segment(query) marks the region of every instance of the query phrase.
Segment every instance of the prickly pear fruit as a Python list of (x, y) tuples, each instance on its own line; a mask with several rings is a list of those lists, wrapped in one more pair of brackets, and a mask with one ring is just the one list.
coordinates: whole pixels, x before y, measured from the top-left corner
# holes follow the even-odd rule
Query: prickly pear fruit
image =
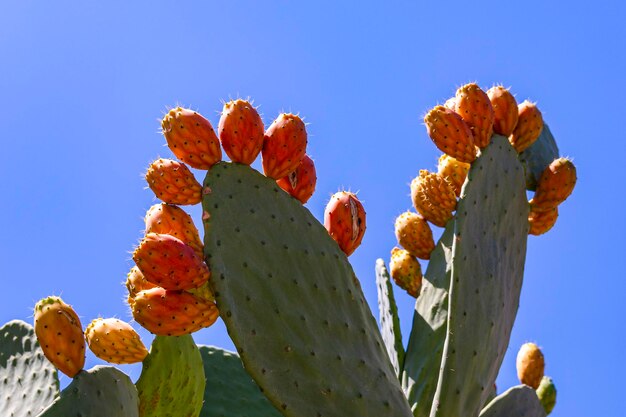
[(262, 120), (256, 109), (247, 101), (239, 99), (237, 100), (232, 100), (224, 104), (218, 127), (218, 131), (219, 137), (225, 152), (233, 162), (249, 165), (254, 161), (263, 148), (264, 132), (264, 125)]
[(142, 342), (136, 331), (127, 323), (115, 318), (99, 318), (93, 320), (87, 327), (85, 331), (85, 338), (90, 349), (97, 357), (111, 363), (120, 364), (130, 364), (140, 362), (148, 355), (148, 351)]
[(164, 117), (161, 123), (163, 133), (166, 139), (168, 145), (176, 157), (193, 168), (207, 170), (213, 165), (222, 159), (222, 155), (219, 141), (209, 121), (197, 112), (193, 110), (177, 107), (168, 112)]
[(190, 170), (185, 164), (169, 159), (160, 158), (153, 162), (149, 167), (145, 176), (150, 188), (160, 200), (170, 204), (187, 205), (198, 204), (201, 200), (201, 186), (197, 181)]
[(451, 97), (444, 103), (444, 107), (456, 112), (456, 97)]
[(396, 284), (403, 289), (410, 295), (416, 298), (419, 296), (422, 284), (422, 276), (421, 267), (418, 260), (407, 251), (396, 247), (391, 251), (390, 270), (391, 275)]
[(455, 193), (450, 184), (442, 177), (438, 174), (434, 173), (430, 173), (426, 170), (420, 170), (420, 174), (411, 183), (411, 195), (414, 206), (419, 213), (427, 220), (440, 227), (444, 227), (453, 214), (452, 214), (456, 207), (456, 198)]
[(533, 388), (533, 389), (537, 389), (544, 374), (544, 369), (545, 365), (544, 361), (544, 357), (541, 351), (535, 343), (527, 343), (522, 345), (518, 353), (516, 361), (517, 373), (520, 382)]
[(203, 258), (203, 244), (196, 227), (193, 222), (191, 216), (178, 206), (162, 203), (153, 205), (147, 212), (145, 218), (145, 222), (146, 226), (145, 231), (146, 234), (150, 233), (167, 234), (175, 237), (192, 247), (195, 252), (199, 257)]
[(262, 164), (264, 172), (266, 176), (274, 179), (279, 179), (284, 177), (296, 170), (306, 152), (307, 140), (307, 134), (305, 124), (298, 115), (284, 113), (279, 115), (270, 126), (265, 133), (262, 151)]
[(85, 342), (81, 323), (78, 316), (71, 306), (65, 303), (60, 297), (50, 296), (39, 301), (34, 308), (34, 325), (36, 335), (46, 357), (57, 368), (70, 377), (74, 377), (84, 366), (85, 358)]
[(567, 199), (573, 190), (577, 180), (576, 168), (572, 162), (566, 158), (558, 158), (553, 161), (543, 172), (538, 182), (534, 196), (530, 202), (532, 211), (545, 211), (554, 208)]
[(198, 287), (206, 282), (209, 278), (210, 274), (208, 266), (194, 251), (191, 247), (175, 237), (166, 234), (148, 233), (133, 253), (133, 259), (147, 281), (169, 290), (185, 290)]
[(362, 204), (355, 194), (345, 191), (341, 191), (336, 193), (332, 196), (325, 209), (324, 218), (324, 224), (331, 237), (337, 242), (342, 250), (347, 256), (351, 255), (360, 244), (366, 230), (365, 211)]
[(462, 187), (465, 181), (470, 168), (470, 164), (459, 161), (448, 155), (444, 154), (439, 158), (438, 165), (438, 174), (446, 180), (452, 187), (457, 197), (459, 197), (461, 192)]
[(158, 286), (146, 280), (143, 274), (137, 266), (133, 266), (128, 274), (127, 273), (126, 287), (129, 293), (129, 297), (131, 298), (135, 296), (137, 292), (147, 289), (154, 288)]
[(534, 103), (532, 103), (527, 100), (518, 105), (518, 121), (513, 131), (509, 137), (509, 141), (519, 154), (532, 145), (539, 137), (543, 128), (543, 121), (541, 113)]
[(455, 110), (467, 124), (472, 132), (475, 145), (481, 148), (486, 147), (490, 142), (493, 133), (494, 111), (490, 100), (486, 93), (475, 83), (469, 83), (459, 88), (456, 93)]
[(310, 199), (314, 192), (317, 178), (314, 163), (308, 155), (305, 155), (296, 170), (281, 179), (277, 180), (277, 184), (284, 190), (304, 204)]
[(491, 102), (495, 118), (493, 128), (494, 132), (507, 137), (510, 136), (517, 124), (519, 115), (517, 102), (513, 95), (507, 89), (502, 86), (494, 86), (487, 91), (487, 94)]
[(424, 121), (426, 125), (428, 134), (437, 147), (443, 152), (451, 156), (460, 161), (470, 163), (474, 161), (476, 157), (476, 150), (472, 133), (469, 127), (457, 113), (443, 106), (436, 106), (426, 114)]
[(191, 333), (212, 325), (217, 319), (219, 314), (215, 303), (208, 301), (184, 291), (173, 291), (162, 288), (154, 288), (138, 292), (131, 302), (131, 308), (134, 319), (145, 328), (156, 335), (171, 336), (178, 336)]
[(395, 233), (399, 244), (413, 256), (418, 258), (427, 260), (430, 258), (430, 254), (434, 249), (435, 245), (431, 229), (426, 220), (418, 214), (407, 211), (396, 218), (395, 225)]
[(539, 399), (547, 415), (549, 415), (555, 407), (557, 391), (553, 381), (550, 377), (544, 376), (541, 381), (536, 391)]
[(558, 207), (544, 211), (530, 211), (529, 216), (529, 234), (538, 236), (543, 234), (550, 230), (554, 225), (558, 217)]

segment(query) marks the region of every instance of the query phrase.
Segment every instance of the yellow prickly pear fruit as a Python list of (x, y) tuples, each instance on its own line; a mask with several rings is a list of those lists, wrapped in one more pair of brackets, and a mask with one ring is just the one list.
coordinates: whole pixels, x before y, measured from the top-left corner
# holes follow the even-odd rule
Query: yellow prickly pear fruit
[(461, 161), (470, 163), (474, 161), (476, 157), (476, 150), (471, 130), (459, 115), (455, 112), (446, 107), (440, 105), (435, 107), (427, 113), (424, 119), (427, 129), (428, 134), (436, 146), (443, 152)]
[(518, 121), (513, 131), (509, 137), (509, 141), (519, 154), (532, 145), (539, 137), (543, 128), (543, 121), (541, 113), (534, 103), (532, 103), (527, 100), (518, 105)]
[(127, 323), (115, 318), (99, 318), (92, 321), (85, 330), (85, 338), (90, 349), (97, 357), (111, 363), (120, 364), (130, 364), (140, 362), (148, 355), (148, 351), (142, 342), (136, 331)]
[(84, 366), (85, 358), (85, 342), (81, 323), (78, 316), (70, 305), (64, 303), (60, 297), (50, 296), (39, 301), (34, 308), (34, 325), (37, 338), (46, 357), (58, 369), (70, 377), (74, 377)]
[(518, 112), (518, 106), (516, 100), (509, 90), (501, 86), (494, 86), (487, 91), (487, 94), (491, 102), (495, 117), (493, 129), (495, 133), (508, 137), (510, 136), (517, 124), (519, 115)]
[(396, 218), (395, 225), (395, 233), (399, 244), (413, 256), (421, 259), (428, 260), (435, 245), (431, 229), (426, 220), (418, 214), (407, 211)]
[(544, 357), (541, 351), (537, 345), (533, 343), (527, 343), (522, 345), (518, 353), (516, 361), (517, 373), (520, 382), (533, 388), (533, 389), (537, 389), (544, 375), (544, 370), (545, 366)]
[(146, 226), (145, 231), (146, 234), (150, 233), (167, 234), (176, 237), (191, 247), (199, 257), (204, 258), (203, 251), (203, 244), (196, 227), (193, 222), (191, 216), (178, 206), (163, 203), (153, 205), (147, 212), (145, 219)]
[(456, 93), (455, 100), (455, 110), (467, 124), (472, 132), (474, 140), (474, 144), (480, 148), (486, 147), (490, 142), (493, 131), (493, 126), (495, 117), (491, 102), (487, 94), (475, 83), (469, 83), (459, 88)]
[(558, 210), (555, 206), (555, 208), (544, 211), (530, 211), (529, 216), (529, 234), (538, 236), (543, 234), (550, 230), (554, 225), (558, 217)]
[(150, 188), (160, 200), (170, 204), (187, 205), (199, 204), (201, 200), (201, 186), (196, 180), (194, 176), (185, 164), (169, 159), (160, 158), (153, 162), (149, 167), (145, 176)]
[(566, 158), (558, 158), (553, 161), (543, 172), (537, 184), (537, 187), (533, 198), (530, 202), (532, 211), (546, 211), (556, 207), (568, 198), (574, 189), (577, 179), (576, 169), (573, 163)]
[(137, 266), (133, 266), (128, 274), (127, 273), (126, 287), (129, 293), (129, 298), (132, 298), (140, 291), (157, 287), (157, 285), (152, 283), (147, 280), (141, 271)]
[(438, 174), (451, 184), (456, 196), (459, 197), (464, 183), (470, 168), (470, 164), (459, 161), (448, 155), (444, 154), (439, 158), (438, 167)]
[(420, 174), (411, 183), (411, 195), (414, 206), (419, 213), (427, 220), (440, 227), (444, 227), (453, 214), (452, 214), (456, 207), (456, 198), (455, 193), (451, 185), (441, 176), (435, 173), (430, 173), (426, 170), (420, 170)]
[(416, 298), (419, 296), (422, 284), (422, 276), (421, 267), (418, 260), (407, 251), (396, 247), (391, 251), (390, 270), (391, 275), (396, 284), (403, 289), (410, 295)]

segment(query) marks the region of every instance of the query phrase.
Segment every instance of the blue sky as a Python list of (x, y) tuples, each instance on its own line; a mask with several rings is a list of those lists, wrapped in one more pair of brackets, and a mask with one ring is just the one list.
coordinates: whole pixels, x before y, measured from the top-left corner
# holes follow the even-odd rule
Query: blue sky
[[(99, 315), (130, 319), (122, 283), (131, 265), (130, 252), (141, 237), (143, 214), (156, 201), (141, 177), (150, 161), (158, 156), (172, 157), (158, 131), (161, 116), (167, 107), (180, 104), (198, 109), (216, 126), (223, 99), (253, 97), (267, 125), (283, 110), (299, 112), (309, 124), (309, 152), (317, 163), (318, 187), (307, 207), (321, 220), (328, 196), (339, 189), (357, 190), (366, 208), (368, 227), (362, 246), (350, 257), (372, 309), (378, 315), (373, 270), (376, 257), (388, 258), (395, 241), (392, 225), (396, 216), (411, 207), (408, 184), (421, 168), (434, 169), (439, 153), (427, 137), (421, 118), (433, 105), (444, 102), (459, 86), (472, 80), (487, 88), (497, 82), (511, 87), (519, 102), (527, 98), (537, 102), (564, 155), (573, 158), (578, 170), (578, 187), (561, 209), (556, 227), (544, 237), (529, 237), (525, 282), (518, 317), (498, 381), (500, 391), (516, 383), (514, 357), (520, 344), (533, 340), (543, 347), (548, 369), (560, 392), (554, 416), (622, 415), (621, 387), (626, 343), (623, 306), (626, 287), (621, 261), (625, 246), (619, 234), (625, 231), (622, 158), (626, 151), (623, 122), (626, 108), (620, 92), (626, 80), (625, 33), (626, 6), (622, 2), (530, 1), (515, 4), (496, 1), (464, 2), (293, 2), (132, 2), (7, 2), (0, 17), (0, 141), (4, 157), (0, 169), (0, 256), (2, 291), (0, 295), (0, 322), (16, 319), (32, 321), (32, 308), (39, 298), (58, 293), (75, 308), (85, 324)], [(223, 326), (197, 332), (196, 342), (232, 348)], [(412, 315), (412, 299), (398, 292), (404, 333), (408, 336)], [(139, 367), (124, 367), (136, 379)], [(87, 367), (100, 363), (89, 353)], [(199, 223), (199, 208), (189, 210)]]

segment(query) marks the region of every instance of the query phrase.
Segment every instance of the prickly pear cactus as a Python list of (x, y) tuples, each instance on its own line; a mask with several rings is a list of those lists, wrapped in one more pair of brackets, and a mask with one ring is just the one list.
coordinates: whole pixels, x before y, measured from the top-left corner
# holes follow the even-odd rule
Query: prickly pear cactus
[(526, 185), (528, 190), (534, 191), (541, 176), (545, 168), (549, 166), (551, 162), (559, 157), (559, 150), (555, 140), (547, 124), (544, 123), (543, 128), (539, 137), (532, 145), (518, 156), (524, 167), (526, 179)]
[(399, 376), (403, 365), (405, 353), (402, 338), (398, 314), (398, 310), (393, 293), (393, 288), (389, 274), (383, 260), (379, 259), (376, 263), (376, 280), (378, 292), (380, 325), (382, 337), (389, 356), (396, 372)]
[(520, 385), (511, 388), (495, 398), (480, 412), (480, 417), (545, 417), (546, 414), (534, 390), (526, 385)]

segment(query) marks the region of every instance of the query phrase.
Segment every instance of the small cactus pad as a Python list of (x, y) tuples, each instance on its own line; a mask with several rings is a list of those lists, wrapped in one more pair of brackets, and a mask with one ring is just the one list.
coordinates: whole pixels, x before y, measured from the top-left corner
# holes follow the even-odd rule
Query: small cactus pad
[(36, 416), (59, 395), (59, 383), (57, 371), (53, 365), (46, 359), (36, 337), (32, 326), (22, 321), (13, 320), (0, 327), (0, 416), (17, 417)]
[(140, 402), (139, 408), (141, 417), (158, 417), (165, 416), (188, 417), (195, 417), (199, 415), (203, 401), (205, 385), (205, 379), (201, 355), (190, 334), (182, 336), (157, 336), (153, 341), (150, 353), (144, 361), (141, 375), (136, 384)]
[(402, 339), (399, 316), (392, 285), (389, 273), (382, 259), (376, 260), (376, 281), (378, 292), (379, 318), (382, 336), (388, 354), (396, 372), (400, 375), (404, 359), (405, 352)]
[(547, 124), (544, 124), (542, 131), (538, 139), (528, 148), (518, 156), (524, 167), (526, 178), (526, 186), (528, 190), (535, 191), (538, 182), (543, 172), (552, 162), (560, 156), (556, 142)]
[(349, 416), (411, 416), (410, 410), (388, 357), (379, 331), (362, 293), (359, 282), (344, 254), (325, 229), (301, 203), (282, 191), (274, 181), (243, 165), (219, 163), (210, 170), (204, 182), (203, 216), (205, 229), (205, 255), (213, 272), (212, 283), (220, 313), (247, 370), (272, 402), (285, 417)]
[(262, 393), (260, 389), (244, 369), (241, 361), (238, 355), (212, 346), (200, 346), (199, 350), (202, 357), (206, 379), (205, 395), (200, 417), (280, 417), (281, 415)]
[(480, 417), (545, 417), (546, 414), (535, 392), (532, 388), (523, 385), (519, 385), (511, 388), (493, 399), (480, 413)]
[(128, 376), (114, 367), (104, 366), (97, 366), (87, 371), (80, 371), (73, 380), (61, 393), (59, 398), (37, 417), (68, 417), (72, 416), (99, 417), (139, 417), (138, 406), (137, 390)]

